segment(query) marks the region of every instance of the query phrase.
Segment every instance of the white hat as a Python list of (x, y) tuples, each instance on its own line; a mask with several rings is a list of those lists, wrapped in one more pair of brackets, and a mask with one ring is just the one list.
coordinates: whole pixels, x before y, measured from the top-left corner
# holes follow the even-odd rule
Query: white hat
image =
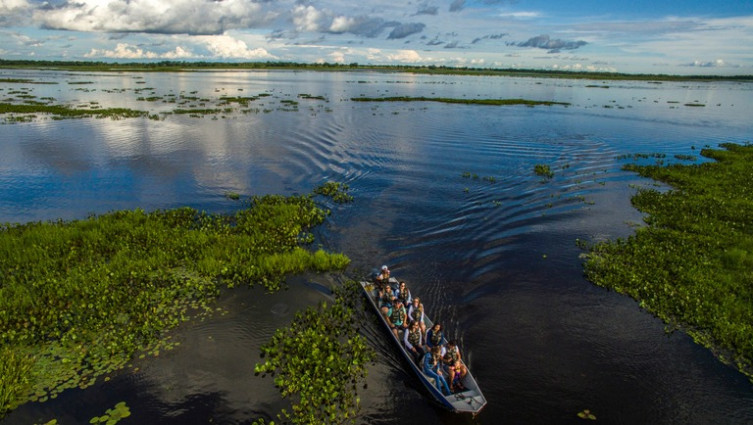
[(386, 265), (384, 265), (380, 268), (383, 270), (388, 270), (388, 266)]

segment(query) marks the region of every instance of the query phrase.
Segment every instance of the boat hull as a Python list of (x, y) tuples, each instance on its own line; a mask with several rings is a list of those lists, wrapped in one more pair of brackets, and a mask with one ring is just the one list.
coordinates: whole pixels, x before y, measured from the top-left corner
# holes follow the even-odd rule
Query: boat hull
[[(478, 414), (486, 404), (486, 400), (470, 371), (461, 381), (466, 390), (446, 396), (435, 386), (432, 378), (425, 374), (416, 363), (412, 354), (405, 349), (403, 342), (394, 335), (387, 322), (380, 312), (377, 300), (377, 291), (373, 283), (362, 281), (360, 283), (366, 297), (374, 309), (379, 319), (385, 328), (390, 339), (397, 345), (398, 349), (409, 365), (421, 383), (431, 395), (434, 400), (444, 408), (453, 412)], [(428, 329), (433, 324), (425, 313), (425, 322)], [(396, 283), (395, 278), (390, 279)]]

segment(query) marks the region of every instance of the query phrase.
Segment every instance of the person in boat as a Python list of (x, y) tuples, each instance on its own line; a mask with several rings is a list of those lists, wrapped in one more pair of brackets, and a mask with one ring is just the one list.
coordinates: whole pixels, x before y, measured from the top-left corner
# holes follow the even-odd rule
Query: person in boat
[(434, 323), (431, 329), (429, 329), (426, 335), (426, 345), (433, 350), (436, 346), (440, 351), (443, 357), (445, 350), (445, 341), (443, 333), (441, 324), (437, 323)]
[(426, 325), (424, 319), (424, 307), (420, 300), (419, 296), (411, 299), (412, 301), (408, 309), (408, 316), (412, 322), (418, 322), (422, 333), (425, 337), (426, 333)]
[(445, 352), (443, 356), (443, 362), (450, 368), (459, 360), (461, 359), (460, 351), (455, 340), (451, 340), (447, 342)]
[(398, 300), (402, 302), (407, 309), (411, 305), (412, 297), (410, 291), (407, 287), (405, 281), (400, 281), (396, 294)]
[(407, 317), (407, 313), (403, 304), (394, 296), (393, 296), (391, 300), (391, 306), (389, 310), (389, 317), (390, 327), (395, 336), (395, 337), (399, 339), (399, 331), (407, 328), (408, 324)]
[(406, 350), (413, 355), (415, 361), (418, 363), (427, 352), (423, 343), (423, 333), (422, 333), (418, 322), (413, 321), (408, 329), (404, 333), (403, 339)]
[(424, 356), (422, 368), (423, 373), (434, 379), (436, 388), (446, 396), (452, 394), (444, 377), (440, 366), (441, 360), (440, 347), (434, 347), (431, 351), (426, 353)]
[(379, 283), (378, 292), (378, 303), (380, 307), (386, 305), (392, 305), (392, 299), (396, 296), (389, 284), (385, 284)]
[(450, 388), (453, 393), (463, 392), (466, 389), (462, 382), (463, 378), (467, 375), (468, 371), (467, 368), (459, 358), (453, 365), (450, 369), (448, 375), (449, 376)]
[(388, 267), (384, 264), (381, 268), (380, 275), (379, 273), (376, 277), (376, 283), (379, 284), (389, 284), (390, 275), (390, 271)]

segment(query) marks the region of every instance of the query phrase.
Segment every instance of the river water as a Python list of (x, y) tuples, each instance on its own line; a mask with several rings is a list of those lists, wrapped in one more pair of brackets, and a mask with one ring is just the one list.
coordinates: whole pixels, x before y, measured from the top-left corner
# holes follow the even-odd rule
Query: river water
[[(745, 143), (753, 136), (753, 83), (637, 82), (491, 77), (434, 76), (356, 72), (329, 73), (281, 71), (162, 73), (83, 73), (0, 70), (0, 79), (19, 78), (55, 84), (0, 83), (0, 96), (8, 101), (46, 99), (75, 106), (132, 108), (159, 114), (181, 108), (216, 108), (223, 98), (260, 96), (245, 108), (233, 103), (223, 112), (165, 115), (161, 118), (53, 120), (47, 117), (0, 126), (0, 222), (72, 219), (119, 209), (163, 209), (187, 205), (212, 212), (231, 212), (241, 206), (225, 194), (303, 194), (329, 179), (350, 184), (354, 203), (330, 206), (334, 213), (316, 232), (316, 245), (348, 255), (353, 263), (345, 275), (309, 275), (290, 278), (288, 290), (273, 295), (242, 288), (223, 293), (216, 317), (180, 327), (172, 336), (182, 345), (157, 357), (136, 359), (126, 370), (85, 390), (70, 390), (45, 403), (27, 403), (4, 418), (0, 424), (32, 424), (57, 419), (59, 424), (83, 424), (124, 400), (133, 414), (121, 423), (166, 424), (249, 423), (258, 416), (270, 417), (284, 407), (270, 379), (252, 376), (260, 345), (303, 308), (329, 298), (327, 288), (349, 277), (364, 277), (385, 263), (422, 298), (431, 316), (443, 323), (456, 340), (490, 404), (475, 419), (446, 413), (430, 402), (372, 319), (362, 330), (378, 353), (361, 396), (363, 424), (409, 423), (564, 424), (583, 422), (576, 414), (588, 408), (601, 424), (753, 424), (753, 384), (680, 332), (666, 333), (664, 325), (627, 297), (594, 286), (584, 279), (576, 240), (597, 241), (629, 236), (643, 218), (629, 203), (636, 187), (654, 184), (620, 169), (635, 154), (664, 154), (664, 162), (688, 162), (682, 155), (699, 157), (700, 149), (728, 142)], [(513, 98), (565, 102), (570, 106), (492, 106), (415, 102), (353, 102), (351, 97), (414, 96), (457, 98)], [(535, 164), (549, 165), (555, 176), (549, 181), (533, 173)]]

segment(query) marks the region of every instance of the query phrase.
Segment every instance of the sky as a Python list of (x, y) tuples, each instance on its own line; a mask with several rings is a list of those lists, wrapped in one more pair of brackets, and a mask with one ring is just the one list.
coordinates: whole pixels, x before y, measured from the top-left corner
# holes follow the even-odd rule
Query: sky
[(91, 60), (124, 62), (172, 60), (237, 62), (264, 61), (319, 63), (399, 65), (433, 65), (457, 67), (506, 68), (684, 75), (753, 75), (753, 0), (588, 0), (576, 1), (542, 0), (75, 0), (0, 0), (0, 59), (67, 60)]

